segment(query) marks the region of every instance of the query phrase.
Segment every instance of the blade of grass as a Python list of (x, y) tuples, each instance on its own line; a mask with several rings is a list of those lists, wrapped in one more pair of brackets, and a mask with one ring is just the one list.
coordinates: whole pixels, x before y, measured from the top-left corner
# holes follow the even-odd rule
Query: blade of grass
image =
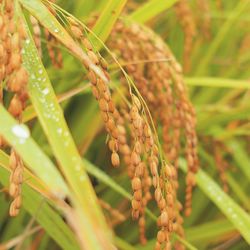
[(119, 247), (120, 250), (136, 250), (136, 248), (132, 246), (125, 241), (118, 237), (115, 237), (115, 243), (117, 247)]
[[(113, 27), (125, 5), (127, 1), (128, 0), (109, 0), (106, 5), (98, 19), (93, 28), (93, 31), (97, 37), (98, 36), (104, 43), (106, 41), (113, 28)], [(90, 34), (89, 38), (92, 42), (94, 46), (95, 49), (99, 50), (101, 47), (101, 43), (95, 40), (97, 39)]]
[[(26, 220), (27, 214), (24, 212), (26, 211), (21, 210), (17, 217), (13, 220), (8, 221), (7, 225), (5, 226), (3, 231), (1, 232), (0, 243), (0, 248), (1, 250), (1, 245), (9, 239), (10, 239), (16, 236), (17, 233), (21, 233), (23, 230), (23, 225), (25, 222), (25, 218)], [(1, 179), (0, 182), (1, 184)]]
[(226, 79), (222, 78), (204, 77), (186, 77), (185, 80), (186, 84), (192, 86), (199, 86), (212, 87), (227, 88), (246, 89), (250, 89), (250, 81), (246, 80), (242, 80)]
[(95, 9), (96, 5), (97, 5), (97, 1), (95, 0), (85, 0), (83, 1), (76, 1), (74, 7), (75, 7), (75, 11), (74, 12), (76, 16), (80, 16), (83, 17), (88, 16), (91, 12), (91, 10)]
[[(250, 244), (250, 233), (249, 235), (250, 227), (250, 217), (234, 200), (219, 187), (217, 183), (206, 174), (203, 170), (199, 170), (196, 176), (196, 180), (197, 184), (201, 190), (205, 193), (210, 200), (214, 202), (214, 203), (235, 227), (241, 234), (244, 239)], [(181, 158), (180, 165), (182, 170), (186, 171), (186, 165), (185, 161)]]
[(129, 17), (130, 18), (135, 21), (139, 23), (144, 23), (148, 21), (156, 16), (162, 12), (166, 10), (175, 4), (178, 0), (169, 0), (165, 1), (159, 0), (149, 0), (148, 2), (143, 5), (131, 14)]
[(225, 234), (235, 231), (235, 229), (234, 225), (227, 220), (222, 220), (214, 221), (186, 229), (186, 235), (187, 239), (191, 242), (203, 242), (207, 240), (210, 241), (211, 239), (215, 239)]
[(229, 185), (232, 190), (236, 195), (236, 196), (242, 203), (245, 209), (248, 209), (246, 210), (250, 211), (250, 199), (247, 194), (246, 194), (241, 186), (241, 183), (238, 183), (232, 175), (228, 173), (227, 176), (227, 180)]
[(250, 161), (249, 157), (240, 143), (236, 140), (232, 140), (228, 142), (229, 149), (234, 153), (232, 155), (234, 159), (237, 164), (237, 165), (248, 179), (250, 182)]
[(132, 198), (131, 194), (118, 184), (108, 175), (93, 164), (88, 161), (85, 159), (83, 159), (83, 162), (85, 167), (89, 174), (94, 176), (95, 177), (100, 181), (105, 184), (124, 197), (130, 200), (132, 199)]
[[(218, 126), (220, 125), (224, 125), (230, 122), (230, 121), (239, 120), (246, 120), (250, 118), (250, 116), (249, 112), (247, 112), (249, 107), (245, 106), (243, 107), (238, 107), (230, 109), (230, 111), (217, 113), (213, 112), (205, 114), (204, 113), (198, 114), (198, 121), (197, 130), (200, 131), (205, 134), (210, 130), (211, 126), (210, 122), (211, 120), (211, 116), (213, 116), (213, 124)], [(224, 130), (223, 126), (222, 128), (220, 126), (219, 130)]]
[[(210, 205), (210, 201), (204, 193), (199, 189), (195, 189), (192, 197), (194, 201), (197, 200), (200, 202), (194, 202), (192, 206), (192, 212), (191, 216), (187, 218), (184, 222), (184, 224), (187, 228), (192, 225), (196, 224), (200, 221), (198, 220), (203, 217), (203, 213), (206, 213), (206, 208)], [(201, 161), (202, 161), (204, 165), (208, 165), (209, 167), (209, 172), (210, 176), (215, 176), (216, 170), (214, 159), (207, 152), (201, 145), (198, 149), (198, 153)]]

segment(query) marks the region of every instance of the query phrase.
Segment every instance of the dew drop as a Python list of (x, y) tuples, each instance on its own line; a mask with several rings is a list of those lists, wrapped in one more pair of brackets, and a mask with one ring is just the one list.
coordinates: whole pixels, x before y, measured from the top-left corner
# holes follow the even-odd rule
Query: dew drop
[(30, 134), (30, 133), (27, 127), (23, 125), (14, 125), (11, 130), (12, 130), (12, 133), (17, 136), (17, 137), (21, 139), (25, 139), (29, 138)]
[(46, 89), (42, 90), (42, 92), (45, 96), (46, 95), (49, 93), (49, 89), (48, 88), (44, 88)]

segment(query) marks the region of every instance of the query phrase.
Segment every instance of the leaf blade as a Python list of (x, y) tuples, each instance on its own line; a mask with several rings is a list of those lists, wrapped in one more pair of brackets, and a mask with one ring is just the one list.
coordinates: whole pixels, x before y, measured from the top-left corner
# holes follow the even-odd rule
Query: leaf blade
[[(233, 200), (230, 196), (221, 190), (217, 183), (202, 170), (199, 170), (196, 176), (196, 182), (199, 187), (221, 211), (231, 222), (235, 227), (241, 234), (246, 241), (250, 244), (250, 233), (249, 235), (250, 227), (250, 216), (235, 202)], [(186, 171), (186, 166), (184, 160), (180, 160), (182, 171)]]
[(130, 18), (139, 23), (144, 23), (148, 21), (160, 13), (166, 10), (175, 4), (178, 0), (170, 0), (166, 1), (156, 0), (151, 0), (146, 3), (141, 7), (132, 13), (129, 17)]

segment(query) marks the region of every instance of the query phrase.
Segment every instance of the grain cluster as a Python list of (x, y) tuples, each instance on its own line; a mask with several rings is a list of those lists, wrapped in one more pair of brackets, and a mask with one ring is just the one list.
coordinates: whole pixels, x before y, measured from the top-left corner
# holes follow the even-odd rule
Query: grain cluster
[[(125, 128), (124, 128), (122, 119), (119, 112), (116, 107), (112, 98), (111, 92), (107, 82), (97, 75), (95, 71), (89, 68), (89, 65), (84, 65), (88, 71), (87, 76), (92, 86), (91, 85), (93, 95), (98, 102), (102, 118), (105, 125), (106, 130), (109, 135), (109, 140), (108, 144), (111, 151), (111, 162), (114, 167), (119, 167), (120, 161), (119, 150), (123, 150), (120, 148), (126, 144), (126, 138), (124, 138)], [(87, 55), (90, 61), (99, 68), (99, 69), (107, 79), (110, 79), (107, 69), (107, 64), (105, 60), (101, 56), (98, 52), (95, 51), (92, 45), (86, 36), (84, 31), (82, 27), (77, 23), (73, 20), (69, 18), (70, 27), (70, 31), (77, 41), (81, 44)]]
[[(124, 61), (125, 68), (128, 74), (133, 77), (133, 81), (144, 99), (152, 115), (154, 122), (162, 132), (161, 137), (165, 158), (170, 164), (163, 164), (160, 160), (158, 149), (151, 132), (143, 134), (146, 138), (149, 135), (147, 148), (152, 152), (145, 162), (149, 167), (155, 192), (155, 199), (161, 212), (158, 225), (160, 226), (159, 237), (157, 237), (156, 249), (160, 249), (164, 242), (167, 248), (170, 249), (169, 235), (174, 230), (183, 236), (184, 233), (182, 227), (183, 220), (180, 214), (182, 208), (176, 196), (176, 191), (178, 187), (178, 159), (183, 149), (180, 137), (184, 136), (185, 140), (185, 152), (188, 168), (186, 180), (187, 185), (186, 190), (185, 215), (189, 216), (191, 212), (192, 190), (195, 185), (195, 174), (199, 167), (199, 163), (197, 153), (197, 137), (195, 129), (196, 124), (195, 113), (188, 97), (183, 78), (181, 66), (176, 60), (170, 50), (161, 39), (151, 32), (143, 27), (133, 23), (128, 25), (119, 22), (114, 29), (110, 43), (110, 47), (115, 50), (122, 61)], [(132, 104), (133, 116), (137, 111)], [(137, 203), (133, 205), (136, 208), (141, 207)], [(137, 175), (135, 180), (140, 183)], [(141, 159), (140, 155), (136, 155), (138, 159)], [(137, 131), (133, 127), (133, 133)], [(137, 134), (136, 138), (141, 138)], [(134, 214), (138, 211), (134, 209)]]
[[(0, 91), (1, 102), (7, 106), (8, 106), (8, 110), (19, 122), (21, 119), (22, 113), (25, 107), (28, 96), (27, 91), (28, 75), (25, 69), (22, 65), (22, 43), (26, 38), (26, 34), (23, 23), (19, 19), (16, 14), (16, 11), (14, 1), (6, 0), (2, 2), (3, 10), (0, 15), (0, 82), (1, 86)], [(13, 198), (10, 208), (10, 215), (15, 216), (17, 215), (21, 206), (21, 189), (23, 166), (22, 160), (15, 151), (11, 148), (10, 161), (10, 168), (11, 172), (10, 181), (9, 193)], [(5, 90), (7, 93), (11, 94), (12, 97), (9, 103), (5, 104), (3, 89), (3, 83), (6, 83)], [(0, 138), (1, 146), (7, 146), (3, 138)]]
[[(130, 104), (119, 103), (115, 103), (112, 98), (112, 92), (110, 88), (109, 83), (100, 78), (97, 74), (86, 65), (84, 65), (88, 72), (88, 78), (92, 86), (92, 92), (98, 103), (105, 127), (109, 135), (109, 140), (108, 144), (111, 151), (111, 162), (114, 167), (118, 166), (123, 162), (127, 168), (128, 174), (131, 180), (131, 184), (133, 195), (131, 204), (132, 208), (132, 218), (138, 220), (140, 240), (142, 244), (146, 243), (145, 230), (146, 232), (145, 209), (152, 197), (151, 190), (152, 185), (154, 189), (154, 197), (160, 212), (158, 221), (159, 231), (159, 235), (164, 234), (159, 240), (156, 245), (156, 249), (162, 247), (171, 248), (170, 237), (174, 230), (183, 237), (182, 220), (180, 213), (180, 207), (177, 202), (176, 191), (178, 185), (177, 178), (177, 172), (175, 168), (161, 159), (159, 150), (158, 139), (149, 116), (145, 111), (147, 108), (141, 98), (145, 96), (141, 88), (147, 88), (141, 81), (135, 82), (141, 94), (138, 95), (137, 88), (129, 88), (122, 75), (121, 81), (125, 83), (126, 90), (125, 97)], [(100, 55), (93, 47), (82, 27), (77, 23), (69, 18), (70, 27), (70, 31), (75, 38), (82, 46), (92, 63), (98, 67), (109, 80), (110, 76), (107, 70), (107, 63), (103, 63), (104, 59)], [(137, 55), (132, 43), (124, 39), (124, 44), (121, 44), (121, 37), (116, 40), (120, 47), (117, 49), (124, 49), (126, 56), (130, 52), (127, 46), (131, 46), (131, 54)], [(164, 88), (168, 89), (168, 102), (164, 101), (165, 95), (160, 99), (160, 103), (164, 102), (165, 108), (175, 99), (171, 95), (171, 88), (166, 81)], [(116, 36), (121, 36), (120, 31), (131, 32), (130, 28), (119, 23), (113, 32)], [(133, 26), (131, 36), (134, 37), (134, 32), (140, 31), (137, 35), (147, 37), (152, 35), (145, 33), (140, 27)], [(152, 102), (152, 97), (157, 103), (159, 98), (154, 98), (154, 88), (151, 91), (151, 99), (145, 98), (146, 102)], [(163, 69), (158, 77), (160, 78), (167, 73)], [(179, 147), (179, 139), (175, 141), (177, 147)], [(156, 88), (160, 94), (161, 85)], [(141, 73), (140, 77), (147, 81), (145, 77)], [(134, 77), (133, 72), (128, 71), (129, 74)], [(177, 153), (174, 160), (177, 165)], [(172, 75), (168, 69), (167, 76)], [(137, 65), (132, 65), (133, 69), (136, 69)], [(156, 79), (156, 85), (161, 84)], [(136, 41), (137, 45), (143, 43)], [(151, 72), (153, 78), (155, 72)], [(145, 46), (153, 44), (145, 44)], [(163, 171), (166, 167), (167, 171)], [(129, 58), (124, 58), (128, 61)], [(145, 89), (146, 94), (148, 89)], [(113, 45), (111, 40), (111, 47)]]

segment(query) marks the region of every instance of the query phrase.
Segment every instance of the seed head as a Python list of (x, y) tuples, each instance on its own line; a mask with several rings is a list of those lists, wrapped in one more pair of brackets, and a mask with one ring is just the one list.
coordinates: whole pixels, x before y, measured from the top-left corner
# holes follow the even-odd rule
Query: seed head
[(113, 152), (111, 156), (111, 160), (112, 164), (114, 167), (118, 167), (120, 164), (120, 160), (119, 155), (115, 152)]
[(138, 177), (134, 177), (132, 181), (132, 186), (133, 190), (136, 190), (134, 191), (141, 189), (142, 185), (141, 187), (141, 181)]
[(72, 34), (73, 32), (73, 34), (77, 39), (81, 39), (83, 35), (83, 34), (81, 30), (78, 26), (73, 25), (70, 27)]
[(169, 220), (169, 219), (168, 215), (166, 211), (163, 211), (160, 216), (160, 222), (162, 227), (167, 227)]

